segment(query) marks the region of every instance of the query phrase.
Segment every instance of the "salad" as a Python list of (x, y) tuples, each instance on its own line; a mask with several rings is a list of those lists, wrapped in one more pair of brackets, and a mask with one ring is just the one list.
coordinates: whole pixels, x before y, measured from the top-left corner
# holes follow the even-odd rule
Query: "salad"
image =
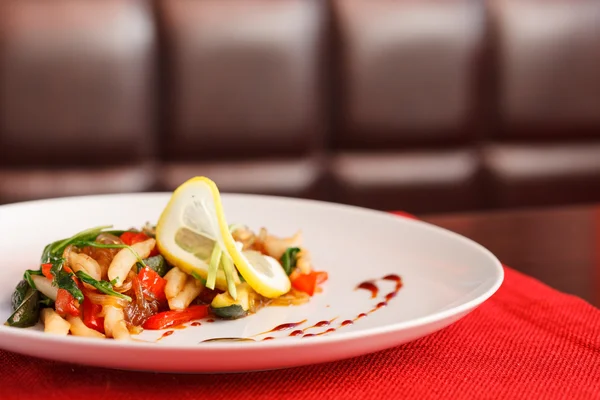
[(239, 319), (270, 305), (285, 306), (307, 303), (315, 293), (321, 292), (321, 284), (327, 280), (327, 272), (314, 270), (308, 250), (302, 247), (301, 231), (288, 238), (273, 236), (264, 227), (256, 232), (243, 225), (227, 225), (217, 186), (209, 178), (197, 177), (186, 182), (174, 192), (156, 225), (147, 224), (139, 229), (116, 230), (109, 226), (94, 227), (49, 244), (43, 250), (38, 268), (25, 271), (11, 298), (13, 312), (4, 324), (25, 329), (42, 322), (46, 333), (126, 340), (145, 329), (157, 330), (179, 325), (209, 316), (222, 319)]

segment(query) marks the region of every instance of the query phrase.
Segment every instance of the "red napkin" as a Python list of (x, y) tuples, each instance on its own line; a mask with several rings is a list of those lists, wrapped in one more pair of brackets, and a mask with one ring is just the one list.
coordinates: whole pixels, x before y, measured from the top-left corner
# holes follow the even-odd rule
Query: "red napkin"
[(339, 362), (276, 371), (221, 375), (189, 375), (128, 372), (91, 368), (37, 359), (0, 351), (0, 399), (35, 398), (53, 399), (78, 398), (119, 400), (135, 398), (154, 399), (273, 399), (290, 398), (313, 399), (367, 399), (400, 398), (423, 399), (600, 399), (600, 310), (576, 297), (564, 294), (509, 268), (505, 268), (505, 282), (496, 294), (481, 306), (463, 319), (439, 332), (406, 345), (373, 354)]

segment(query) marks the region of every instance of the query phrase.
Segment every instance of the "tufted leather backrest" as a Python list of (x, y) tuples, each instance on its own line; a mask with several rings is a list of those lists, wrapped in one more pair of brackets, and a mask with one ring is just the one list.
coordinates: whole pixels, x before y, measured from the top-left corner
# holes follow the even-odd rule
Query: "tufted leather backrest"
[(315, 0), (291, 0), (280, 2), (261, 0), (211, 0), (197, 1), (176, 0), (159, 3), (159, 14), (165, 34), (164, 39), (165, 49), (169, 57), (164, 61), (168, 100), (165, 104), (168, 121), (166, 126), (165, 155), (171, 159), (204, 159), (303, 154), (312, 149), (323, 134), (323, 103), (321, 93), (320, 69), (324, 29), (322, 2)]
[(108, 0), (100, 2), (83, 2), (74, 0), (3, 2), (0, 18), (0, 146), (2, 153), (0, 164), (25, 166), (38, 165), (100, 165), (131, 162), (149, 157), (154, 145), (155, 120), (154, 59), (156, 32), (148, 5), (132, 0)]

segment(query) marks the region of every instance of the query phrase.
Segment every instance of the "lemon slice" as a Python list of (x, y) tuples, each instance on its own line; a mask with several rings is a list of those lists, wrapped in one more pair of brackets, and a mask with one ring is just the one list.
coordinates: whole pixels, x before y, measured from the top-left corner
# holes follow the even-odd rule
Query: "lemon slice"
[[(196, 177), (185, 182), (175, 190), (168, 204), (162, 213), (156, 227), (156, 239), (159, 250), (171, 264), (190, 274), (208, 278), (209, 266), (214, 246), (218, 245), (223, 252), (222, 256), (224, 265), (231, 261), (246, 281), (257, 293), (269, 298), (275, 298), (290, 291), (291, 285), (287, 275), (277, 260), (254, 251), (241, 251), (232, 236), (224, 214), (219, 191), (215, 183), (206, 177)], [(215, 286), (223, 290), (227, 289), (227, 277), (223, 270), (218, 269)], [(239, 278), (234, 274), (233, 278), (239, 284)]]

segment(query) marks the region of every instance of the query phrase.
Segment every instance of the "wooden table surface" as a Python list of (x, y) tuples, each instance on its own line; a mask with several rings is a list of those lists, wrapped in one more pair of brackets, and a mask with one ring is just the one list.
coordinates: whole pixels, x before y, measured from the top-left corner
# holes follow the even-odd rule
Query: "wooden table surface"
[(423, 220), (453, 231), (472, 239), (489, 249), (506, 265), (536, 278), (561, 291), (579, 296), (597, 307), (600, 307), (600, 205), (588, 205), (554, 208), (482, 212), (465, 214), (420, 216)]

